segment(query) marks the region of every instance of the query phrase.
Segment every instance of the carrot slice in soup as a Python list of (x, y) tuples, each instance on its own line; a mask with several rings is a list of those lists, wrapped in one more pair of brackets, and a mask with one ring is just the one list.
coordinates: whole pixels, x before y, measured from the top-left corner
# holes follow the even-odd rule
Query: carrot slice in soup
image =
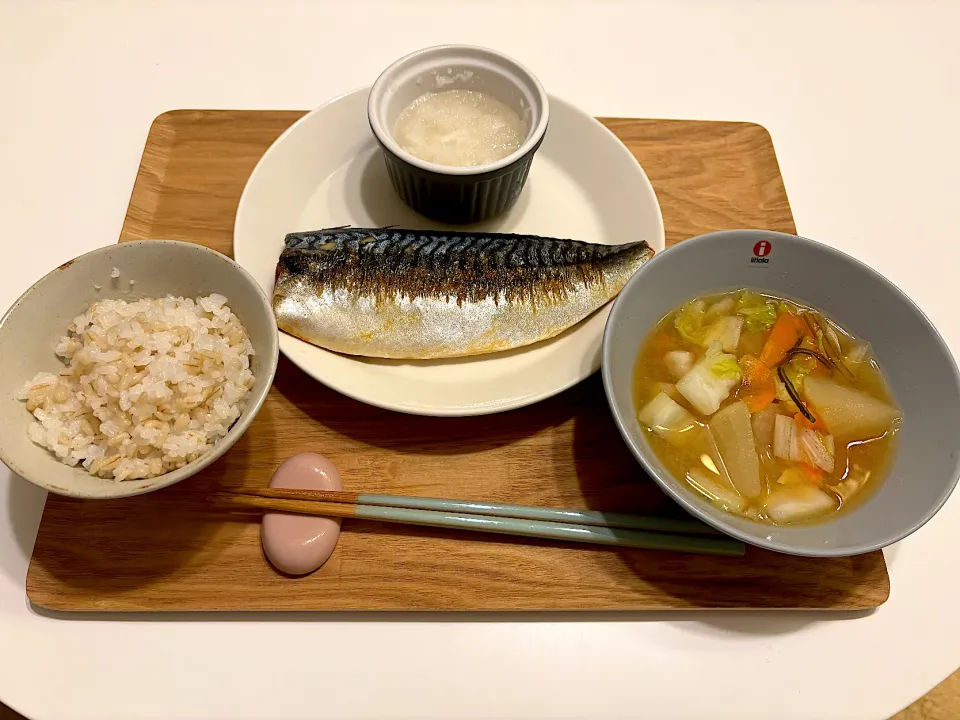
[(748, 354), (740, 358), (739, 363), (743, 373), (743, 378), (739, 393), (739, 397), (747, 406), (751, 413), (759, 412), (769, 405), (774, 399), (776, 395), (776, 382), (773, 373), (767, 365), (754, 356)]
[(816, 485), (820, 485), (823, 481), (826, 473), (821, 469), (807, 464), (803, 464), (799, 466), (801, 473), (809, 483)]
[(784, 312), (779, 315), (767, 339), (761, 352), (760, 359), (767, 367), (774, 367), (784, 359), (788, 351), (803, 337), (810, 334), (807, 324), (798, 316), (788, 312)]

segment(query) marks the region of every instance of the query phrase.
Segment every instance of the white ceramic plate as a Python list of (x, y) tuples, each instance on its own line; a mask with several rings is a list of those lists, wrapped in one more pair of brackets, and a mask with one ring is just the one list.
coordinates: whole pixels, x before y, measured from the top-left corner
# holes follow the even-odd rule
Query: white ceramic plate
[[(261, 159), (247, 183), (238, 208), (234, 234), (234, 257), (272, 297), (275, 267), (287, 233), (345, 225), (376, 227), (390, 225), (418, 229), (445, 228), (413, 212), (394, 194), (366, 118), (367, 88), (346, 94), (309, 113), (282, 134)], [(439, 416), (479, 415), (514, 409), (545, 399), (579, 382), (599, 369), (603, 330), (610, 308), (609, 304), (558, 337), (514, 351), (461, 359), (429, 361), (400, 361), (342, 356), (281, 333), (280, 351), (313, 378), (346, 395), (372, 405), (408, 413)], [(551, 95), (549, 127), (518, 202), (505, 216), (470, 227), (475, 230), (536, 234), (608, 244), (645, 240), (657, 251), (664, 249), (664, 229), (658, 202), (647, 176), (627, 148), (597, 120), (566, 102)]]

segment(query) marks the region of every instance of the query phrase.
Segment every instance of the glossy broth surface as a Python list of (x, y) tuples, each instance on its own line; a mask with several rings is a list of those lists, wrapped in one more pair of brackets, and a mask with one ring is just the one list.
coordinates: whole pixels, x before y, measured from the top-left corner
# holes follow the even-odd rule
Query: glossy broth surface
[[(677, 478), (728, 512), (776, 525), (817, 522), (855, 506), (880, 484), (887, 472), (896, 449), (896, 432), (903, 421), (882, 371), (865, 340), (853, 336), (817, 310), (747, 289), (700, 297), (664, 316), (640, 348), (634, 372), (634, 402), (638, 418), (656, 455)], [(779, 363), (777, 347), (789, 347)]]

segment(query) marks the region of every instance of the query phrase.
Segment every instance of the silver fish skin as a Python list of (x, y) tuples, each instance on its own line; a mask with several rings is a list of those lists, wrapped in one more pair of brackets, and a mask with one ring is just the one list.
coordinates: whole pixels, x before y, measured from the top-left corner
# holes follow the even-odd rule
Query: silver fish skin
[(612, 246), (529, 235), (411, 230), (387, 228), (334, 228), (326, 230), (288, 234), (277, 265), (273, 305), (279, 329), (315, 345), (343, 354), (396, 359), (432, 359), (462, 357), (515, 349), (553, 337), (578, 323), (614, 298), (633, 274), (655, 253), (645, 241)]

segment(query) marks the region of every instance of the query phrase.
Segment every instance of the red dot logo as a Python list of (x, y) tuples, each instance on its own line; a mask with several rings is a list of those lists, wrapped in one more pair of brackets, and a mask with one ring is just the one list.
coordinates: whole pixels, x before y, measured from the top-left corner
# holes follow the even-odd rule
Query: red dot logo
[(763, 257), (767, 256), (770, 252), (772, 248), (771, 243), (766, 240), (761, 240), (755, 244), (753, 248), (753, 252), (754, 256), (759, 257)]

